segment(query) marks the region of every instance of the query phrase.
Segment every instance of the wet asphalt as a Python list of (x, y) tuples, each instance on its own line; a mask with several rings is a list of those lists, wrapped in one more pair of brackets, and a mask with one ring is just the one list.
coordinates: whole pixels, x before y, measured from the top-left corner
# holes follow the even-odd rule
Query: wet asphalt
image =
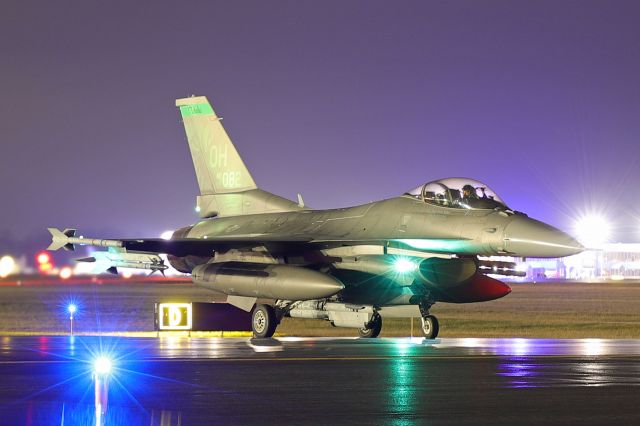
[[(402, 425), (425, 424), (640, 424), (640, 341), (590, 339), (568, 340), (527, 339), (404, 339), (288, 338), (257, 340), (242, 338), (193, 338), (162, 335), (158, 338), (79, 336), (0, 337), (0, 425), (81, 424), (144, 425), (233, 424), (381, 424)], [(94, 359), (107, 356), (112, 362), (112, 371), (101, 375), (94, 372)]]

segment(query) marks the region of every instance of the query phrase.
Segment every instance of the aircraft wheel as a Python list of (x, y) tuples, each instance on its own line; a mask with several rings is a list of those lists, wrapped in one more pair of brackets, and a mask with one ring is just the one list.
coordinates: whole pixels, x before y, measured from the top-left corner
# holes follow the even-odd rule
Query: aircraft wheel
[(428, 315), (423, 317), (422, 318), (422, 324), (421, 328), (425, 338), (430, 339), (434, 339), (437, 337), (439, 330), (439, 325), (438, 321), (436, 317), (432, 315)]
[(382, 319), (380, 315), (376, 314), (375, 315), (370, 322), (367, 327), (358, 329), (359, 336), (363, 338), (376, 338), (380, 334), (382, 326)]
[(278, 324), (274, 307), (262, 304), (256, 306), (252, 315), (252, 330), (255, 338), (267, 338), (272, 337)]

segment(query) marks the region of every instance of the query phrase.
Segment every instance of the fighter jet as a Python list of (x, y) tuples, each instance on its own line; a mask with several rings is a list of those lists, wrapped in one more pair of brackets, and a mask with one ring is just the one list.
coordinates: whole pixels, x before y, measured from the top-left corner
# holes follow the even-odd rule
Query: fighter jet
[(259, 189), (206, 97), (192, 97), (176, 100), (182, 117), (200, 191), (196, 208), (202, 220), (193, 225), (175, 230), (171, 239), (99, 239), (76, 237), (76, 230), (49, 228), (53, 238), (48, 250), (73, 249), (75, 244), (108, 248), (106, 254), (82, 260), (98, 259), (113, 272), (120, 266), (162, 271), (167, 268), (159, 254), (165, 254), (172, 267), (191, 276), (195, 284), (225, 295), (227, 302), (252, 313), (252, 328), (255, 337), (271, 337), (284, 316), (328, 320), (335, 326), (356, 328), (361, 337), (378, 337), (385, 317), (420, 317), (425, 338), (433, 339), (438, 335), (439, 322), (429, 311), (435, 303), (467, 303), (494, 300), (510, 294), (511, 288), (494, 277), (498, 275), (521, 275), (512, 262), (490, 261), (489, 256), (534, 257), (563, 257), (581, 252), (584, 248), (566, 233), (512, 209), (487, 185), (468, 178), (450, 178), (431, 181), (392, 198), (353, 207), (319, 210), (306, 206), (301, 196), (293, 201)]

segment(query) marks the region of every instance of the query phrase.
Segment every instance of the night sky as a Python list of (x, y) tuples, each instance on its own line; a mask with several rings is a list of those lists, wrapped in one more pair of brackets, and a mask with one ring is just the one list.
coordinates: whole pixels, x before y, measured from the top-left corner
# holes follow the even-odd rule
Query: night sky
[(318, 209), (346, 206), (396, 196), (427, 181), (450, 176), (467, 176), (486, 182), (513, 208), (570, 232), (575, 217), (593, 211), (605, 214), (615, 225), (614, 241), (640, 242), (640, 1), (603, 1), (356, 1), (118, 2), (4, 1), (0, 13), (0, 250), (29, 241), (48, 244), (47, 226), (76, 227), (87, 236), (126, 237), (157, 237), (163, 231), (195, 222), (196, 181), (175, 99), (193, 94), (208, 96), (260, 187), (291, 199), (301, 192), (307, 204)]

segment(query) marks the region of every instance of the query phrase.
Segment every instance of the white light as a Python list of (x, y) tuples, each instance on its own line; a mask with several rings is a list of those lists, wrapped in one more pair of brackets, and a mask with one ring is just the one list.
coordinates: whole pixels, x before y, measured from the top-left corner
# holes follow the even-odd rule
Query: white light
[(201, 211), (200, 206), (196, 206), (195, 209), (195, 211), (199, 213)]
[(608, 221), (603, 217), (595, 215), (588, 215), (581, 218), (576, 222), (575, 229), (576, 235), (579, 241), (588, 248), (596, 247), (608, 241), (610, 234), (610, 226)]
[(68, 267), (63, 267), (60, 271), (59, 275), (61, 279), (66, 279), (70, 278), (72, 274), (72, 270), (71, 268), (67, 266)]
[(48, 253), (39, 253), (37, 257), (37, 262), (40, 264), (50, 263), (51, 258), (50, 257)]
[(397, 272), (402, 274), (403, 273), (407, 273), (415, 271), (417, 267), (416, 263), (408, 259), (404, 258), (399, 258), (394, 261), (394, 267)]
[(581, 343), (582, 343), (583, 349), (582, 353), (587, 356), (594, 356), (603, 355), (607, 352), (606, 348), (605, 343), (602, 339), (595, 339), (583, 339)]
[(75, 304), (72, 304), (68, 305), (67, 309), (70, 314), (74, 314), (77, 310), (77, 308)]
[(174, 231), (170, 230), (166, 230), (168, 231), (164, 231), (161, 235), (161, 238), (165, 240), (169, 240), (172, 238), (173, 234)]
[(1, 278), (5, 278), (13, 272), (16, 266), (15, 260), (10, 256), (3, 256), (0, 260), (0, 276)]
[(94, 362), (93, 367), (94, 365), (94, 371), (96, 375), (105, 376), (111, 373), (112, 367), (112, 363), (110, 359), (104, 356), (102, 356), (97, 358)]

